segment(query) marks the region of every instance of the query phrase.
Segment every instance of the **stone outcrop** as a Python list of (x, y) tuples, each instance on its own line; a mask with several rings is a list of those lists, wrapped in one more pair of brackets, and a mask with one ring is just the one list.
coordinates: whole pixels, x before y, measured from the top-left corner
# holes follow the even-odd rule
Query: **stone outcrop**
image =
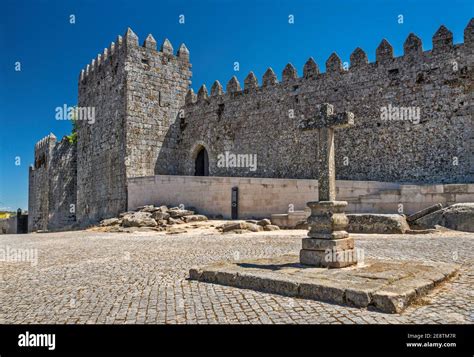
[[(182, 209), (178, 207), (167, 208), (167, 206), (163, 206), (145, 205), (147, 206), (138, 207), (136, 211), (130, 211), (119, 214), (119, 217), (106, 219), (100, 222), (100, 227), (107, 227), (113, 231), (121, 231), (121, 228), (153, 228), (159, 230), (163, 230), (170, 226), (181, 224), (208, 221), (207, 217), (203, 215), (197, 214), (194, 211)], [(174, 230), (173, 233), (178, 233), (182, 231)]]

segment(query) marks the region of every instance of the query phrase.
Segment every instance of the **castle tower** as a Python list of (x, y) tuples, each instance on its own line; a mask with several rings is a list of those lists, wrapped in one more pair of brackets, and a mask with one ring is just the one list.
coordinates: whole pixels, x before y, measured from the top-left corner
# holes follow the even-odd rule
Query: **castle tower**
[(158, 173), (173, 173), (172, 151), (176, 145), (174, 124), (185, 101), (185, 95), (189, 87), (191, 74), (188, 49), (182, 44), (175, 56), (171, 43), (165, 39), (159, 51), (154, 37), (149, 34), (141, 47), (135, 33), (129, 28), (124, 37), (118, 36), (117, 40), (81, 72), (79, 83), (79, 95), (78, 106), (82, 108), (86, 107), (95, 118), (86, 120), (78, 120), (77, 183), (77, 216), (79, 223), (85, 225), (90, 222), (113, 216), (127, 209), (127, 177), (148, 176)]
[(55, 135), (51, 133), (39, 141), (35, 144), (34, 155), (34, 165), (31, 165), (29, 169), (29, 184), (28, 231), (47, 230), (49, 209), (49, 169), (51, 165), (52, 155), (57, 140)]

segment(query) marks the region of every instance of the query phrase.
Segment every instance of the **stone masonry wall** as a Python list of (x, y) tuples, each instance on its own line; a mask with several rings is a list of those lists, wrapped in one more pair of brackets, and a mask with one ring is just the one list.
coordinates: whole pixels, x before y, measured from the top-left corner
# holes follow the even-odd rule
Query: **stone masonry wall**
[[(78, 121), (78, 175), (77, 182), (78, 220), (83, 226), (105, 218), (115, 216), (127, 208), (126, 179), (130, 177), (155, 174), (155, 170), (159, 172), (175, 172), (169, 153), (176, 145), (171, 135), (164, 146), (165, 134), (170, 135), (170, 128), (178, 115), (178, 110), (183, 106), (190, 76), (189, 53), (183, 44), (175, 57), (169, 40), (164, 41), (160, 52), (156, 48), (156, 42), (150, 34), (142, 46), (138, 46), (138, 37), (129, 28), (124, 37), (119, 36), (117, 40), (81, 72), (79, 84), (79, 107), (95, 107), (95, 122), (91, 124), (85, 121)], [(160, 155), (162, 164), (156, 164)]]
[(76, 145), (71, 143), (65, 137), (53, 148), (49, 171), (49, 192), (48, 201), (49, 199), (48, 209), (49, 213), (48, 218), (48, 230), (56, 230), (69, 228), (76, 223), (76, 212), (77, 187), (76, 183), (77, 173), (77, 156)]
[(125, 48), (122, 37), (118, 36), (116, 43), (112, 43), (109, 47), (81, 72), (79, 83), (78, 107), (95, 108), (95, 121), (78, 120), (77, 174), (77, 220), (82, 225), (86, 225), (102, 218), (111, 216), (126, 208), (126, 177), (124, 160), (125, 156), (125, 119), (126, 97)]
[[(474, 164), (473, 160), (474, 138), (472, 115), (474, 19), (465, 30), (463, 44), (453, 44), (453, 34), (442, 25), (433, 37), (433, 50), (423, 52), (421, 40), (412, 34), (406, 39), (403, 56), (394, 58), (392, 46), (384, 39), (376, 50), (376, 63), (369, 63), (363, 50), (357, 49), (352, 53), (349, 70), (343, 70), (341, 61), (335, 53), (326, 61), (326, 73), (320, 73), (316, 63), (311, 58), (304, 67), (302, 77), (298, 77), (295, 68), (290, 64), (284, 69), (281, 84), (271, 69), (266, 72), (260, 86), (252, 72), (246, 79), (243, 90), (235, 77), (228, 82), (225, 94), (219, 82), (215, 82), (209, 95), (204, 85), (196, 96), (190, 91), (187, 96), (184, 118), (174, 125), (180, 134), (178, 140), (179, 144), (175, 159), (179, 175), (194, 175), (195, 156), (201, 147), (205, 147), (209, 156), (209, 170), (211, 176), (242, 176), (288, 178), (317, 178), (316, 162), (317, 135), (298, 130), (298, 121), (313, 116), (316, 106), (324, 102), (332, 103), (337, 111), (352, 111), (355, 115), (355, 127), (336, 131), (335, 138), (337, 179), (422, 183), (435, 182), (474, 182)], [(232, 154), (257, 154), (258, 167), (254, 172), (247, 167), (233, 168), (218, 166), (218, 155), (227, 151)], [(414, 120), (385, 120), (381, 115), (383, 108), (413, 107)], [(419, 123), (416, 119), (416, 110), (420, 110)]]
[(77, 190), (76, 181), (77, 174), (76, 169), (76, 145), (71, 143), (65, 138), (59, 142), (53, 134), (50, 134), (35, 145), (35, 163), (30, 167), (29, 176), (28, 231), (49, 230), (58, 230), (73, 226), (76, 221), (75, 211), (76, 203), (76, 194)]
[(125, 162), (127, 174), (127, 178), (139, 176), (153, 175), (157, 172), (172, 174), (176, 173), (177, 165), (172, 159), (172, 154), (177, 145), (177, 131), (173, 129), (180, 110), (184, 105), (186, 93), (189, 87), (191, 74), (189, 60), (189, 52), (183, 43), (175, 56), (171, 43), (166, 39), (158, 52), (157, 44), (152, 35), (148, 35), (141, 47), (138, 43), (138, 38), (131, 30), (127, 38), (127, 57), (126, 62), (127, 82), (126, 91), (127, 104), (126, 113), (126, 155)]
[[(129, 178), (128, 189), (128, 209), (132, 210), (147, 204), (191, 207), (195, 207), (199, 213), (207, 215), (222, 215), (226, 218), (231, 218), (231, 189), (238, 186), (238, 210), (240, 218), (269, 217), (273, 214), (282, 214), (290, 212), (300, 212), (307, 209), (307, 201), (318, 200), (318, 181), (313, 179), (289, 179), (234, 177), (204, 177), (169, 175), (158, 175), (146, 177)], [(350, 213), (386, 213), (395, 214), (399, 213), (410, 214), (434, 204), (441, 203), (446, 206), (457, 203), (474, 201), (474, 184), (436, 184), (408, 185), (391, 182), (336, 180), (337, 199), (349, 202), (346, 211)]]
[(5, 219), (0, 219), (0, 234), (17, 234), (17, 216), (15, 215)]
[(28, 219), (28, 231), (47, 230), (48, 226), (49, 204), (49, 170), (51, 163), (53, 149), (56, 144), (56, 138), (52, 133), (35, 144), (35, 160), (34, 165), (30, 166), (29, 173), (29, 182)]

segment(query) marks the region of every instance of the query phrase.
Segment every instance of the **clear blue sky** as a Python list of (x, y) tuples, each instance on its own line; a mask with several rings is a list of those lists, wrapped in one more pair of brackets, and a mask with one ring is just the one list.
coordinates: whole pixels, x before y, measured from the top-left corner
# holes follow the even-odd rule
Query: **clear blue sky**
[[(209, 88), (217, 78), (224, 86), (234, 73), (241, 83), (250, 70), (254, 71), (260, 81), (265, 69), (271, 65), (280, 79), (282, 70), (288, 62), (293, 63), (301, 76), (303, 64), (312, 55), (323, 71), (326, 59), (335, 50), (344, 61), (349, 61), (350, 53), (358, 46), (366, 51), (370, 61), (374, 60), (375, 50), (382, 38), (387, 38), (394, 48), (396, 55), (401, 55), (403, 42), (411, 31), (422, 38), (424, 49), (430, 49), (432, 36), (442, 23), (454, 33), (454, 43), (463, 42), (463, 30), (474, 13), (473, 0), (430, 1), (426, 0), (320, 1), (250, 1), (210, 0), (138, 1), (72, 0), (66, 1), (26, 0), (3, 0), (0, 7), (0, 209), (27, 208), (28, 192), (28, 166), (33, 163), (34, 143), (52, 131), (58, 138), (70, 133), (71, 122), (55, 120), (55, 108), (64, 104), (73, 105), (77, 104), (77, 80), (80, 70), (130, 26), (139, 37), (141, 43), (150, 32), (159, 44), (168, 36), (176, 51), (182, 41), (189, 47), (193, 71), (192, 85), (195, 91), (204, 83)], [(179, 14), (185, 14), (185, 25), (179, 24)], [(233, 63), (240, 62), (240, 72), (234, 72)], [(14, 66), (17, 61), (21, 62), (21, 72), (16, 72)], [(69, 24), (70, 14), (75, 14), (76, 24)], [(294, 15), (294, 24), (287, 23), (289, 14)], [(405, 23), (397, 23), (400, 13)], [(16, 156), (21, 159), (20, 165), (15, 165)]]

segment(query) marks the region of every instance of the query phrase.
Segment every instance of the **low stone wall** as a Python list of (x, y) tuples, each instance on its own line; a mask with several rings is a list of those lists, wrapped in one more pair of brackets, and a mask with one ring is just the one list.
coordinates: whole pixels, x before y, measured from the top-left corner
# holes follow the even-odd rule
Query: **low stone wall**
[(17, 217), (16, 215), (5, 219), (0, 219), (0, 234), (16, 234), (17, 232)]
[[(304, 210), (308, 201), (318, 199), (317, 180), (228, 177), (205, 177), (157, 175), (145, 177), (128, 178), (128, 209), (135, 209), (141, 205), (152, 204), (180, 205), (196, 207), (200, 213), (208, 215), (222, 215), (226, 218), (231, 218), (231, 187), (239, 187), (239, 218), (262, 217), (269, 217), (273, 214)], [(409, 185), (385, 182), (367, 181), (351, 181), (337, 180), (337, 199), (349, 201), (347, 213), (401, 213), (410, 214), (420, 209), (438, 202), (449, 204), (464, 202), (474, 202), (474, 184)]]

